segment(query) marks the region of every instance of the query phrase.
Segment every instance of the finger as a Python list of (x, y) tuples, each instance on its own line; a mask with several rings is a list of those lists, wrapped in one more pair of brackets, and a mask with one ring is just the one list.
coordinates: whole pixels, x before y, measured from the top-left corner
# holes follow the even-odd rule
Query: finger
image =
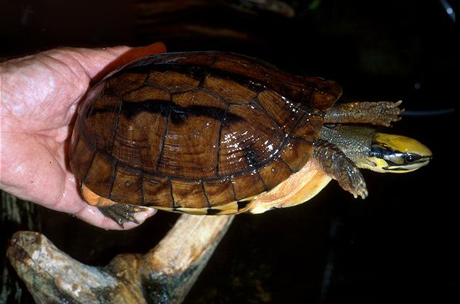
[(94, 82), (99, 80), (108, 73), (116, 68), (136, 59), (153, 54), (162, 53), (166, 51), (166, 47), (162, 42), (157, 42), (146, 46), (139, 47), (119, 46), (100, 49), (72, 48), (68, 48), (60, 51), (67, 51), (71, 54), (66, 54), (66, 58), (73, 57), (81, 65), (86, 73)]

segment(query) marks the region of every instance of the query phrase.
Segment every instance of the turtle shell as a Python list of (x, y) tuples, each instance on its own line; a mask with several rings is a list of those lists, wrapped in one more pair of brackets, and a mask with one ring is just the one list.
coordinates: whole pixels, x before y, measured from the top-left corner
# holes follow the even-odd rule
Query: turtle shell
[(96, 194), (118, 203), (149, 206), (170, 210), (206, 209), (210, 213), (231, 202), (240, 202), (235, 213), (244, 208), (244, 200), (271, 189), (302, 168), (311, 156), (312, 148), (322, 126), (324, 114), (341, 95), (342, 89), (334, 82), (319, 78), (292, 76), (256, 59), (234, 54), (218, 52), (191, 52), (187, 53), (171, 53), (149, 56), (133, 62), (114, 72), (91, 89), (79, 110), (70, 147), (70, 165), (79, 181)]

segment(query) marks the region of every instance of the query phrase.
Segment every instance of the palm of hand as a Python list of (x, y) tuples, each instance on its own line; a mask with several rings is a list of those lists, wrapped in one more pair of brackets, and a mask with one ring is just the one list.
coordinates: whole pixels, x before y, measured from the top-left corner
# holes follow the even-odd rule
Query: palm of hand
[[(1, 149), (0, 184), (1, 188), (23, 199), (32, 201), (52, 209), (71, 213), (92, 224), (106, 229), (120, 229), (116, 223), (106, 218), (95, 208), (85, 203), (80, 196), (75, 178), (71, 172), (67, 160), (67, 151), (72, 128), (72, 122), (78, 103), (83, 98), (89, 87), (90, 81), (110, 63), (129, 49), (124, 46), (105, 50), (73, 49), (54, 50), (7, 62), (1, 65), (1, 110), (0, 115), (1, 125)], [(162, 52), (163, 45), (155, 47), (149, 52)], [(153, 214), (153, 210), (143, 215), (144, 219)], [(125, 225), (125, 228), (133, 228), (135, 224)]]

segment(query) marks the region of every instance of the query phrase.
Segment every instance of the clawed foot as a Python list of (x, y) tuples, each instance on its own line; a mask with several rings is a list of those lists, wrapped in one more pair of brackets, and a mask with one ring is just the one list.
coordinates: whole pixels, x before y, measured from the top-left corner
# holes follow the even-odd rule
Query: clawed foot
[(123, 228), (123, 224), (127, 222), (133, 222), (139, 225), (139, 223), (134, 216), (136, 213), (146, 211), (149, 209), (146, 207), (135, 205), (117, 203), (113, 203), (115, 204), (109, 206), (99, 207), (98, 208), (105, 216), (110, 218)]
[(400, 116), (404, 111), (404, 109), (400, 109), (399, 106), (403, 102), (401, 100), (397, 102), (382, 101), (378, 102), (370, 102), (366, 103), (367, 105), (367, 109), (370, 113), (374, 113), (374, 119), (370, 122), (375, 125), (380, 125), (388, 127), (391, 126), (391, 123), (401, 120)]
[(354, 167), (347, 167), (346, 174), (346, 178), (342, 178), (338, 180), (340, 186), (345, 190), (349, 192), (357, 199), (359, 195), (363, 200), (368, 196), (368, 192), (364, 178), (358, 168), (353, 166)]
[(356, 164), (344, 154), (344, 152), (332, 144), (323, 140), (318, 140), (313, 155), (314, 159), (326, 174), (327, 174), (332, 178), (336, 180), (343, 189), (351, 193), (356, 199), (359, 195), (364, 199), (368, 194), (365, 181), (363, 176)]
[(400, 115), (404, 111), (398, 107), (403, 101), (394, 102), (384, 101), (379, 102), (361, 102), (337, 103), (325, 114), (325, 123), (337, 124), (346, 123), (366, 123), (385, 126), (390, 126), (392, 122), (400, 121)]

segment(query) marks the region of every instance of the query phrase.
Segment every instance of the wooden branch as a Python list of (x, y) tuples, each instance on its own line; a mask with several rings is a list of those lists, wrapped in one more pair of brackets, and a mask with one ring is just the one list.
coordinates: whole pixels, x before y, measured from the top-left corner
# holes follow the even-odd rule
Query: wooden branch
[(37, 303), (63, 302), (78, 303), (178, 303), (182, 302), (208, 261), (217, 245), (225, 234), (234, 216), (204, 216), (182, 215), (173, 227), (158, 245), (143, 256), (138, 254), (123, 254), (116, 256), (106, 267), (94, 267), (80, 263), (58, 249), (44, 236), (36, 232), (22, 231), (15, 233), (8, 248), (7, 257), (32, 294)]

